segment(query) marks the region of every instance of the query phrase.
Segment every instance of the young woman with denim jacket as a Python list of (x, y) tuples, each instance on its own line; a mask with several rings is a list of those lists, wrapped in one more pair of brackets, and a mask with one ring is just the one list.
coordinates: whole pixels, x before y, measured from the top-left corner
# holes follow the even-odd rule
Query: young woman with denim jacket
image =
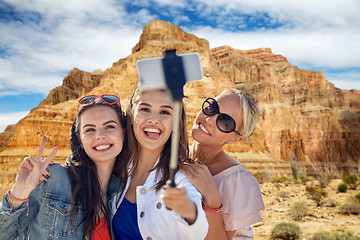
[[(54, 164), (48, 166), (57, 151), (57, 146), (44, 160), (40, 159), (45, 147), (46, 137), (44, 137), (36, 157), (26, 157), (21, 165), (13, 188), (5, 194), (0, 205), (0, 239), (73, 239), (110, 239), (110, 232), (108, 223), (111, 214), (109, 209), (110, 201), (123, 186), (116, 177), (119, 173), (119, 163), (122, 159), (122, 152), (126, 123), (121, 110), (119, 97), (111, 95), (103, 95), (101, 96), (88, 96), (81, 99), (79, 109), (70, 132), (70, 145), (72, 153), (64, 165)], [(52, 176), (40, 184), (38, 182), (43, 173)]]
[[(112, 209), (118, 210), (114, 214), (112, 222), (115, 235), (118, 240), (126, 239), (171, 240), (182, 239), (186, 240), (203, 239), (206, 235), (208, 227), (204, 211), (201, 206), (201, 195), (184, 175), (178, 171), (175, 176), (176, 188), (166, 186), (166, 182), (169, 178), (169, 166), (174, 103), (165, 91), (143, 91), (136, 89), (130, 101), (130, 106), (127, 110), (128, 141), (129, 153), (128, 160), (123, 162), (122, 174), (120, 180), (126, 184), (125, 189), (119, 193)], [(188, 159), (188, 146), (185, 122), (185, 114), (183, 108), (180, 130), (179, 159), (179, 167)]]

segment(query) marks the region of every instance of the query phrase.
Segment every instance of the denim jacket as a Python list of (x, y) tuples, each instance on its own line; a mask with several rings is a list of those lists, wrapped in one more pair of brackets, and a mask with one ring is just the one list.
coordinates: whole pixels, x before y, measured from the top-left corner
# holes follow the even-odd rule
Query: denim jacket
[[(50, 177), (46, 183), (42, 183), (35, 188), (29, 196), (29, 214), (27, 217), (27, 205), (25, 202), (18, 210), (12, 210), (8, 204), (4, 196), (0, 205), (0, 240), (19, 238), (19, 240), (26, 239), (65, 239), (69, 240), (76, 239), (81, 239), (83, 234), (84, 228), (83, 224), (79, 224), (83, 216), (83, 209), (80, 208), (79, 212), (74, 222), (74, 226), (71, 228), (70, 216), (70, 212), (72, 208), (71, 201), (71, 183), (64, 166), (57, 164), (52, 164), (46, 169), (50, 172)], [(113, 175), (110, 180), (107, 192), (107, 198), (110, 200), (115, 196), (120, 186), (119, 180)]]

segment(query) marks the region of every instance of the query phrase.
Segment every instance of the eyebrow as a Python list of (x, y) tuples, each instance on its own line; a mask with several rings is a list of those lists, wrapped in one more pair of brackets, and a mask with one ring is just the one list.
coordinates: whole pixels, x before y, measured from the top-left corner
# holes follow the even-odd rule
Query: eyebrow
[[(161, 105), (162, 108), (168, 108), (172, 110), (173, 110), (173, 107), (170, 105)], [(138, 105), (143, 105), (151, 107), (153, 105), (146, 103), (141, 103)]]
[[(103, 122), (103, 126), (108, 125), (106, 124), (114, 123), (118, 125), (118, 123), (114, 120), (110, 120), (108, 121), (104, 123)], [(87, 127), (96, 127), (96, 125), (94, 124), (85, 124), (83, 127), (83, 129)]]

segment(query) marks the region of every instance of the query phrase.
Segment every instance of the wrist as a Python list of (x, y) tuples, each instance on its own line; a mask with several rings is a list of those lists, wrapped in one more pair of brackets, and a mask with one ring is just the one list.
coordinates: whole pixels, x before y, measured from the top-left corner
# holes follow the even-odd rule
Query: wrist
[(207, 212), (222, 213), (223, 209), (223, 207), (221, 203), (220, 202), (220, 206), (215, 208), (208, 206), (205, 202), (203, 198), (202, 200), (202, 206), (203, 210)]
[(222, 204), (221, 201), (220, 195), (218, 194), (217, 194), (213, 196), (203, 196), (203, 200), (202, 198), (203, 203), (207, 205), (208, 207), (216, 209), (216, 208), (220, 208)]
[(15, 185), (14, 186), (13, 188), (9, 190), (10, 195), (18, 199), (24, 199), (28, 198), (28, 197), (30, 194), (27, 189), (20, 188)]

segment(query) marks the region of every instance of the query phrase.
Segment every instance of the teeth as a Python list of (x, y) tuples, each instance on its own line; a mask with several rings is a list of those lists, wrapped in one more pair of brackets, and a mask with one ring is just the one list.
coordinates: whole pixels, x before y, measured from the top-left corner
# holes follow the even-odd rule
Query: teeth
[(203, 125), (199, 124), (200, 129), (208, 134), (210, 133), (205, 129), (205, 127)]
[(149, 132), (160, 133), (160, 130), (158, 129), (149, 128), (145, 128), (144, 131)]
[(96, 146), (95, 149), (98, 150), (104, 150), (110, 148), (110, 145), (98, 145), (100, 146)]

